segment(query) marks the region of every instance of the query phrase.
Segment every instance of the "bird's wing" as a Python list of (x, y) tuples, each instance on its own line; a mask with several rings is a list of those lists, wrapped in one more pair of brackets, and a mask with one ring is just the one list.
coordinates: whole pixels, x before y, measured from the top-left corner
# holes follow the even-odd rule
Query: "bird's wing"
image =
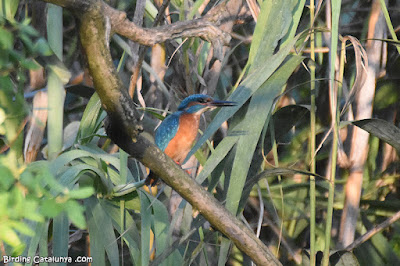
[(156, 131), (155, 136), (155, 142), (158, 147), (163, 151), (166, 149), (169, 143), (177, 133), (179, 126), (179, 121), (180, 113), (182, 112), (176, 112), (172, 114), (165, 118)]

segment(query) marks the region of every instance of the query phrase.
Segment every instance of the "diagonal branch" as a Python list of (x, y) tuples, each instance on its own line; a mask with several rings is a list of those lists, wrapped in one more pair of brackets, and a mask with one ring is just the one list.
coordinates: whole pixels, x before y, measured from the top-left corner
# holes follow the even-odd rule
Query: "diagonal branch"
[[(178, 165), (141, 134), (141, 126), (138, 121), (138, 116), (132, 101), (126, 89), (119, 78), (113, 64), (108, 45), (108, 26), (106, 12), (108, 8), (101, 0), (45, 0), (72, 9), (80, 19), (80, 35), (82, 46), (86, 54), (90, 73), (93, 79), (95, 88), (108, 115), (108, 121), (106, 127), (107, 134), (117, 145), (148, 167), (166, 183), (174, 189), (205, 217), (214, 227), (233, 241), (237, 247), (249, 256), (258, 265), (280, 265), (279, 261), (274, 257), (266, 246), (257, 238), (253, 232), (240, 221), (209, 193), (194, 180), (189, 177)], [(200, 27), (197, 20), (192, 24), (188, 22), (181, 24), (191, 31), (201, 32), (200, 28), (195, 30), (193, 26)], [(171, 38), (181, 36), (185, 31), (182, 27), (180, 31), (175, 28), (174, 33), (169, 35)], [(206, 27), (216, 29), (212, 24), (205, 23)], [(165, 40), (163, 35), (158, 41)], [(111, 24), (116, 22), (111, 18)], [(114, 23), (114, 29), (119, 27)], [(162, 27), (167, 31), (168, 27)], [(138, 33), (132, 35), (138, 36)], [(145, 32), (148, 30), (141, 29)]]
[(345, 250), (350, 252), (361, 245), (362, 244), (367, 241), (375, 235), (379, 233), (383, 230), (391, 225), (400, 219), (400, 211), (398, 211), (391, 217), (390, 217), (383, 222), (375, 226), (352, 243), (345, 248)]

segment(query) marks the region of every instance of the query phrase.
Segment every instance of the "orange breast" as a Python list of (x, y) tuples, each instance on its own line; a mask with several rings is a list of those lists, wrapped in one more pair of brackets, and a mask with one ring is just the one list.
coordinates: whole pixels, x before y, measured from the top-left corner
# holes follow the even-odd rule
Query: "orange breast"
[(179, 125), (178, 131), (174, 137), (169, 143), (167, 147), (164, 152), (170, 157), (177, 162), (181, 164), (184, 160), (189, 152), (196, 138), (199, 126), (200, 115), (192, 114), (184, 114), (180, 116)]

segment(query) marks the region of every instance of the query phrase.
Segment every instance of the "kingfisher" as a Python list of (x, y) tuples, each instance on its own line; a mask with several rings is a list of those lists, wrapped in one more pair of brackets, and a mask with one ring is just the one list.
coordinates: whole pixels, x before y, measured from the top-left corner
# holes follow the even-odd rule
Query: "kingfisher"
[[(217, 100), (215, 100), (210, 96), (202, 94), (195, 94), (189, 96), (182, 101), (178, 107), (178, 110), (172, 114), (166, 117), (157, 129), (155, 135), (155, 142), (158, 147), (178, 164), (182, 164), (190, 150), (197, 136), (201, 114), (207, 111), (220, 107), (235, 106), (236, 102)], [(145, 182), (146, 185), (156, 186), (157, 179), (151, 171)]]

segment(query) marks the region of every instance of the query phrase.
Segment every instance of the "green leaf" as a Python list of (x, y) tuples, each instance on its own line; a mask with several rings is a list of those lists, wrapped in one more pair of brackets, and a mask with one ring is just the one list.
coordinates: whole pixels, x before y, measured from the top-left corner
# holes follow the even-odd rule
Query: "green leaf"
[(39, 38), (35, 43), (33, 49), (34, 51), (42, 56), (49, 56), (53, 55), (53, 52), (48, 43), (44, 38)]
[[(309, 116), (309, 112), (308, 108), (302, 106), (296, 105), (290, 105), (279, 109), (273, 115), (271, 122), (273, 121), (274, 124), (275, 138), (278, 143), (294, 126), (300, 124), (304, 124), (308, 122)], [(271, 135), (270, 125), (268, 125), (268, 129), (266, 131), (264, 142), (264, 152), (268, 153), (272, 147), (270, 133)]]
[(2, 2), (0, 6), (0, 15), (6, 18), (10, 21), (14, 21), (14, 18), (17, 11), (18, 10), (19, 0), (2, 0)]
[(140, 261), (141, 253), (139, 248), (140, 238), (139, 232), (136, 225), (129, 212), (125, 210), (125, 220), (123, 225), (121, 225), (120, 212), (119, 205), (112, 205), (108, 202), (103, 200), (100, 202), (105, 211), (110, 217), (112, 221), (114, 227), (125, 241), (129, 248), (134, 265), (140, 265)]
[(35, 235), (31, 238), (29, 238), (24, 242), (27, 243), (27, 248), (25, 251), (24, 255), (25, 255), (32, 258), (35, 254), (36, 254), (40, 239), (42, 238), (43, 234), (47, 234), (48, 226), (48, 222), (43, 222), (45, 223), (33, 223), (31, 227), (35, 233)]
[(33, 52), (34, 44), (31, 38), (29, 38), (31, 37), (22, 33), (19, 34), (19, 39), (21, 40), (24, 45), (24, 48), (30, 53), (32, 53)]
[[(79, 145), (79, 149), (81, 149), (89, 152), (96, 155), (96, 158), (98, 158), (107, 163), (108, 168), (110, 169), (110, 165), (112, 165), (116, 170), (120, 171), (121, 167), (119, 157), (119, 153), (111, 154), (109, 154), (100, 148), (95, 145), (89, 144), (85, 145)], [(134, 178), (130, 170), (127, 173), (127, 181), (139, 180), (137, 179), (139, 178)], [(120, 177), (118, 177), (118, 182), (115, 183), (120, 183)]]
[[(273, 105), (274, 100), (294, 70), (303, 59), (299, 56), (292, 56), (288, 61), (271, 76), (266, 81), (258, 86), (248, 88), (256, 90), (250, 101), (249, 107), (245, 117), (238, 125), (234, 127), (233, 131), (246, 132), (246, 134), (240, 136), (237, 144), (236, 151), (229, 182), (226, 199), (226, 208), (231, 212), (236, 215), (238, 210), (246, 178), (250, 167), (251, 161), (263, 128), (265, 124), (268, 124)], [(218, 264), (221, 265), (225, 263), (230, 244), (230, 240), (224, 240), (221, 247), (221, 251)], [(258, 73), (258, 68), (255, 72)]]
[(42, 215), (38, 212), (38, 204), (36, 200), (34, 200), (26, 199), (23, 203), (23, 217), (32, 221), (36, 221), (40, 222), (44, 221), (44, 219)]
[(154, 109), (150, 108), (147, 108), (146, 107), (145, 112), (148, 113), (154, 117), (162, 121), (166, 118), (162, 115), (152, 110)]
[(28, 18), (27, 20), (25, 20), (21, 23), (19, 25), (19, 29), (21, 34), (27, 35), (27, 37), (38, 37), (39, 35), (39, 34), (35, 28), (34, 28), (30, 25), (29, 24), (30, 22)]
[(51, 162), (50, 166), (50, 170), (53, 175), (57, 175), (63, 167), (67, 165), (73, 161), (79, 158), (85, 157), (89, 157), (93, 158), (97, 160), (96, 156), (89, 152), (81, 150), (73, 150), (65, 152), (59, 156), (53, 161)]
[(396, 83), (391, 81), (385, 81), (387, 80), (377, 83), (379, 84), (379, 88), (377, 88), (374, 99), (374, 105), (373, 109), (376, 110), (381, 110), (386, 108), (399, 102), (400, 94), (400, 93), (396, 86)]
[(98, 201), (96, 198), (92, 197), (84, 201), (86, 211), (86, 215), (87, 219), (89, 236), (90, 240), (90, 249), (93, 260), (97, 265), (102, 266), (106, 266), (105, 259), (105, 239), (103, 235), (105, 228), (99, 229), (96, 223), (96, 219), (93, 215), (93, 211)]
[(74, 225), (81, 229), (85, 229), (86, 227), (86, 222), (83, 213), (84, 209), (82, 205), (80, 205), (77, 201), (73, 200), (68, 200), (65, 204), (65, 208), (67, 212), (68, 217), (72, 222)]
[(140, 200), (138, 196), (138, 192), (137, 190), (138, 188), (143, 186), (144, 182), (144, 180), (140, 180), (142, 181), (117, 186), (113, 188), (112, 197), (113, 195), (113, 203), (117, 203), (118, 207), (120, 199), (125, 201), (125, 208), (137, 211), (140, 211)]
[[(236, 213), (242, 191), (253, 154), (261, 134), (264, 124), (268, 123), (269, 117), (273, 102), (275, 98), (293, 71), (298, 65), (302, 61), (302, 57), (297, 56), (293, 56), (256, 91), (251, 100), (244, 120), (232, 130), (237, 130), (246, 132), (246, 134), (239, 137), (239, 139), (231, 174), (229, 186), (227, 194), (227, 200), (226, 208), (232, 212)], [(257, 119), (253, 119), (251, 118), (257, 117)]]
[[(62, 213), (53, 219), (53, 255), (55, 256), (64, 257), (68, 256), (68, 250), (69, 228), (69, 221), (67, 216), (65, 212), (62, 212)], [(66, 266), (66, 262), (61, 264), (62, 265)], [(67, 209), (68, 211), (68, 206), (64, 205)]]
[(0, 27), (0, 49), (5, 50), (12, 50), (14, 45), (14, 40), (12, 32), (2, 27)]
[(0, 225), (0, 239), (1, 239), (6, 243), (11, 246), (15, 248), (21, 245), (22, 245), (22, 243), (19, 238), (16, 232), (12, 229), (12, 225), (8, 222), (7, 224), (7, 222)]
[[(376, 234), (370, 239), (370, 240), (372, 244), (379, 254), (387, 263), (387, 265), (399, 265), (400, 263), (400, 259), (395, 253), (391, 247), (389, 242), (387, 238), (381, 232)], [(373, 224), (366, 218), (364, 219), (363, 220), (364, 224), (369, 228), (373, 228)]]
[(45, 199), (41, 204), (40, 212), (41, 214), (46, 216), (47, 217), (55, 217), (60, 214), (63, 209), (63, 206), (55, 201), (55, 199)]
[(280, 45), (284, 46), (288, 41), (292, 40), (296, 33), (297, 32), (299, 23), (302, 16), (305, 5), (306, 0), (302, 0), (298, 1), (291, 1), (294, 6), (294, 8), (292, 12), (292, 22), (289, 27), (288, 32), (281, 40), (281, 44)]
[(99, 118), (101, 113), (101, 104), (100, 99), (97, 93), (94, 93), (90, 99), (86, 107), (82, 117), (77, 138), (78, 141), (82, 144), (89, 143), (92, 139), (93, 135), (97, 132), (100, 124)]
[(47, 65), (50, 70), (59, 78), (64, 85), (68, 83), (71, 77), (71, 73), (69, 71), (64, 65), (60, 64), (54, 64), (52, 65)]
[(40, 68), (40, 65), (32, 59), (30, 58), (26, 58), (28, 59), (24, 59), (20, 61), (21, 66), (27, 69), (34, 70), (36, 70)]
[(104, 246), (106, 253), (111, 265), (119, 265), (119, 260), (118, 243), (114, 233), (114, 227), (113, 229), (111, 218), (107, 214), (105, 210), (97, 199), (92, 197), (87, 199), (89, 208), (87, 206), (86, 210), (91, 210), (96, 226), (96, 229), (91, 229), (99, 231), (95, 233), (96, 239), (100, 236), (103, 240), (101, 242)]
[(18, 221), (14, 221), (10, 222), (11, 227), (22, 234), (29, 236), (33, 236), (34, 234), (34, 232), (26, 223)]
[[(246, 181), (245, 187), (242, 194), (244, 195), (248, 195), (253, 186), (257, 183), (260, 179), (272, 176), (276, 176), (280, 175), (285, 176), (291, 176), (297, 174), (299, 174), (309, 176), (314, 176), (318, 177), (323, 180), (325, 180), (325, 177), (319, 175), (311, 172), (302, 170), (286, 168), (275, 168), (271, 169), (268, 169), (263, 171), (259, 174), (256, 176), (251, 177), (247, 180)], [(299, 186), (300, 187), (304, 186), (307, 187), (310, 185), (307, 183), (301, 183), (299, 184), (294, 184), (295, 187)], [(283, 187), (285, 187), (280, 184), (279, 183), (278, 188), (282, 186)], [(273, 185), (271, 185), (270, 188), (272, 190)], [(291, 186), (291, 184), (288, 185)]]
[(39, 256), (43, 257), (47, 257), (49, 256), (49, 252), (48, 248), (49, 244), (48, 241), (49, 237), (48, 232), (49, 232), (48, 230), (44, 230), (39, 241)]
[(62, 7), (54, 4), (49, 3), (47, 6), (47, 38), (50, 46), (54, 52), (56, 56), (60, 59), (62, 59), (63, 41), (63, 22), (62, 15), (63, 11)]
[(68, 194), (69, 198), (74, 199), (84, 199), (89, 197), (94, 194), (95, 191), (94, 191), (93, 187), (83, 187), (81, 188), (69, 191)]
[(236, 142), (237, 142), (238, 136), (229, 136), (228, 134), (228, 136), (224, 138), (214, 151), (212, 152), (210, 157), (207, 160), (203, 167), (203, 169), (197, 177), (196, 176), (196, 181), (201, 184), (212, 172), (218, 165), (226, 156)]
[(48, 191), (47, 189), (54, 191), (58, 193), (62, 192), (65, 188), (59, 184), (53, 175), (50, 171), (50, 163), (47, 161), (37, 161), (28, 165), (27, 167), (20, 177), (21, 183), (28, 187), (32, 190), (37, 191)]
[[(381, 7), (383, 13), (390, 33), (394, 41), (398, 41), (397, 36), (392, 23), (390, 17), (386, 4), (384, 0), (379, 0)], [(399, 54), (400, 54), (400, 48), (397, 44), (396, 48)]]
[(11, 187), (15, 180), (13, 174), (9, 168), (4, 165), (0, 162), (1, 163), (0, 166), (0, 191), (6, 191)]
[(400, 129), (392, 124), (384, 120), (378, 119), (363, 119), (365, 120), (352, 121), (353, 124), (363, 129), (389, 144), (395, 148), (400, 153)]
[(151, 202), (145, 193), (146, 192), (140, 191), (139, 193), (141, 204), (141, 243), (140, 247), (141, 251), (141, 265), (148, 265), (150, 260), (150, 241), (151, 219)]
[(209, 125), (204, 133), (193, 147), (190, 152), (186, 158), (190, 158), (204, 143), (209, 137), (217, 131), (222, 123), (227, 120), (235, 114), (247, 101), (264, 83), (272, 74), (279, 66), (287, 56), (297, 39), (296, 38), (282, 48), (268, 60), (268, 64), (264, 64), (258, 68), (253, 70), (247, 77), (231, 95), (228, 99), (229, 101), (233, 101), (237, 103), (237, 105), (233, 107), (226, 108), (222, 108), (217, 114)]
[(269, 61), (280, 39), (285, 36), (292, 22), (292, 12), (298, 1), (288, 0), (285, 1), (275, 0), (263, 1), (261, 5), (260, 12), (254, 32), (247, 65), (251, 68), (257, 68)]
[(169, 236), (169, 224), (170, 224), (168, 211), (164, 204), (157, 199), (147, 194), (148, 198), (152, 203), (153, 214), (154, 222), (154, 234), (156, 246), (156, 256), (160, 255), (166, 248), (169, 244), (170, 241)]

